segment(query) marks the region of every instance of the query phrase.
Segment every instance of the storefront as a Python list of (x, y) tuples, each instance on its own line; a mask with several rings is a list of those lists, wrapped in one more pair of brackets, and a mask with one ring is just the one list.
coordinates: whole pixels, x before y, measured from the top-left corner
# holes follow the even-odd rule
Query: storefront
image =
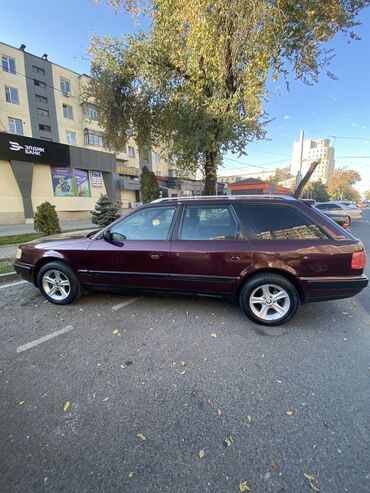
[(112, 199), (119, 200), (114, 178), (115, 164), (115, 157), (112, 153), (103, 152), (32, 138), (4, 133), (0, 133), (0, 224), (8, 224), (28, 222), (32, 222), (36, 207), (46, 200), (55, 205), (60, 219), (69, 220), (90, 218), (90, 212), (94, 207), (99, 195), (107, 193)]

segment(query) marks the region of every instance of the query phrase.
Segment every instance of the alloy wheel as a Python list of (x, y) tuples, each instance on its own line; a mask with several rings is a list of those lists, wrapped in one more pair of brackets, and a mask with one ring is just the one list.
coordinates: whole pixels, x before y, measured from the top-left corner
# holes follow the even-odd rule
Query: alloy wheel
[(253, 290), (249, 299), (249, 306), (254, 315), (260, 318), (260, 319), (268, 321), (279, 320), (286, 316), (290, 308), (291, 303), (289, 295), (285, 289), (277, 285), (271, 284), (264, 284)]
[(42, 278), (42, 286), (45, 293), (51, 298), (56, 301), (61, 301), (66, 299), (70, 293), (71, 287), (70, 281), (65, 274), (58, 270), (53, 269), (46, 271)]

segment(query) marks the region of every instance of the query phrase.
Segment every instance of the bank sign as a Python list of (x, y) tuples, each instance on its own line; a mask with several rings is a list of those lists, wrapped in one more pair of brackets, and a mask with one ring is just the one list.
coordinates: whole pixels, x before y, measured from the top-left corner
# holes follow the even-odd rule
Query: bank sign
[(37, 163), (41, 163), (53, 165), (66, 166), (70, 166), (70, 158), (69, 147), (66, 145), (48, 141), (26, 137), (14, 134), (0, 133), (0, 159), (8, 160), (27, 161)]

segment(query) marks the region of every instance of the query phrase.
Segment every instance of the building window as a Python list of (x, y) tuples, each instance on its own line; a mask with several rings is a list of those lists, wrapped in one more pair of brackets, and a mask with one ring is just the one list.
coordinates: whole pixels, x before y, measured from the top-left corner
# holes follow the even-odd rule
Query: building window
[(48, 104), (48, 100), (47, 97), (46, 97), (39, 95), (36, 94), (35, 97), (37, 102), (44, 103), (44, 104)]
[(33, 64), (32, 68), (33, 72), (37, 74), (44, 75), (45, 75), (45, 71), (44, 69), (37, 66), (34, 66)]
[(5, 86), (5, 91), (6, 101), (10, 103), (19, 104), (18, 90), (16, 88)]
[(8, 72), (13, 74), (17, 74), (16, 73), (15, 59), (5, 55), (2, 55), (2, 67), (3, 71)]
[(76, 136), (75, 132), (66, 130), (66, 140), (68, 145), (76, 145)]
[(47, 132), (51, 132), (51, 126), (43, 124), (39, 124), (39, 129), (42, 131)]
[(37, 108), (37, 113), (42, 116), (49, 117), (49, 111), (41, 108)]
[(9, 131), (10, 133), (15, 134), (23, 135), (23, 124), (22, 120), (10, 117), (8, 117), (8, 121)]
[(128, 146), (128, 156), (132, 158), (135, 158), (135, 151), (134, 147), (130, 146)]
[(161, 176), (161, 172), (159, 171), (157, 171), (155, 172), (156, 176)]
[(34, 85), (38, 87), (40, 87), (46, 89), (46, 83), (38, 80), (36, 79), (34, 79)]
[(160, 155), (159, 153), (155, 153), (154, 151), (153, 155), (154, 153), (154, 158), (155, 164), (160, 164), (161, 158), (160, 159)]
[(84, 131), (84, 140), (85, 144), (97, 146), (103, 146), (103, 133), (98, 131), (93, 131), (89, 129), (86, 128)]
[(63, 105), (63, 115), (64, 117), (69, 119), (73, 119), (73, 110), (72, 106), (64, 104)]
[(95, 120), (99, 119), (98, 118), (98, 114), (96, 109), (95, 106), (94, 106), (90, 104), (86, 104), (88, 105), (85, 105), (84, 114), (86, 119)]
[(68, 79), (60, 78), (60, 88), (64, 95), (69, 96), (71, 92), (71, 89), (70, 82)]

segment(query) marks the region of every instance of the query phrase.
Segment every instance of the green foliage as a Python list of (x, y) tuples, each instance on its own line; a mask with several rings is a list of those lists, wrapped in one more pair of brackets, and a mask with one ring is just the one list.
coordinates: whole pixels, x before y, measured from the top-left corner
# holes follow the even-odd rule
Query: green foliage
[(365, 192), (365, 200), (370, 200), (370, 190), (369, 190)]
[(327, 186), (319, 180), (320, 181), (313, 182), (310, 188), (311, 192), (311, 198), (317, 201), (318, 202), (324, 202), (329, 201), (330, 197), (328, 193)]
[(105, 141), (117, 150), (126, 143), (129, 128), (140, 147), (160, 142), (165, 145), (177, 167), (192, 172), (201, 168), (205, 176), (205, 193), (215, 193), (217, 168), (225, 151), (244, 155), (249, 141), (263, 138), (268, 121), (263, 106), (273, 93), (266, 90), (270, 75), (277, 85), (281, 76), (288, 83), (288, 73), (308, 84), (317, 82), (321, 69), (327, 67), (333, 55), (325, 46), (339, 31), (347, 32), (349, 38), (356, 39), (356, 35), (350, 31), (356, 24), (355, 19), (359, 11), (369, 4), (370, 0), (304, 0), (297, 2), (286, 0), (155, 0), (143, 2), (136, 0), (105, 0), (118, 10), (121, 6), (128, 11), (138, 13), (142, 3), (144, 7), (139, 16), (149, 17), (150, 30), (121, 39), (113, 36), (94, 37), (90, 49), (93, 79), (87, 97), (94, 97), (98, 107), (100, 124), (105, 130)]
[(159, 198), (160, 196), (160, 190), (155, 174), (151, 171), (145, 166), (142, 168), (142, 172), (140, 176), (140, 189), (141, 199), (143, 203), (147, 203)]
[(344, 167), (342, 168), (337, 168), (333, 173), (329, 179), (327, 185), (329, 195), (332, 200), (359, 200), (360, 196), (359, 192), (352, 186), (362, 179), (360, 175), (356, 170), (348, 169)]
[(49, 235), (61, 233), (58, 215), (55, 209), (55, 205), (53, 205), (47, 201), (45, 201), (38, 206), (34, 218), (34, 228), (36, 232), (40, 232), (44, 235)]
[(103, 228), (107, 226), (120, 217), (119, 210), (120, 209), (119, 205), (114, 203), (107, 195), (100, 195), (95, 206), (95, 210), (91, 211), (92, 219), (93, 224), (97, 224), (99, 227)]

